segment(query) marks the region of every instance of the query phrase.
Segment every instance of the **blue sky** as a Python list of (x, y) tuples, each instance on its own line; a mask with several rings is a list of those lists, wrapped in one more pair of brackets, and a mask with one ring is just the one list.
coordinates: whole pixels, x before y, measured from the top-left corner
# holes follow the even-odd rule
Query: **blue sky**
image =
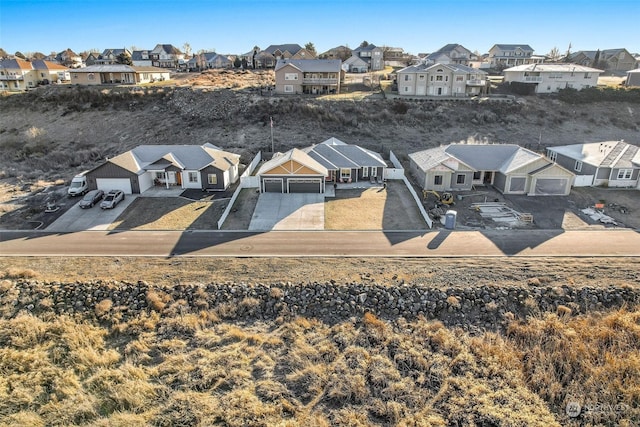
[(377, 45), (401, 47), (409, 53), (432, 52), (449, 43), (458, 43), (473, 51), (486, 52), (496, 43), (522, 43), (531, 45), (537, 54), (547, 54), (554, 46), (564, 53), (571, 42), (572, 51), (627, 47), (630, 52), (640, 52), (640, 0), (501, 0), (415, 1), (371, 0), (367, 1), (335, 0), (152, 0), (83, 0), (0, 0), (0, 46), (9, 53), (38, 51), (46, 54), (70, 48), (78, 53), (87, 50), (135, 46), (139, 49), (152, 49), (158, 43), (172, 44), (181, 49), (187, 41), (195, 52), (201, 49), (233, 54), (249, 52), (255, 44), (263, 48), (273, 44), (313, 42), (319, 53), (340, 44), (355, 48), (364, 40)]

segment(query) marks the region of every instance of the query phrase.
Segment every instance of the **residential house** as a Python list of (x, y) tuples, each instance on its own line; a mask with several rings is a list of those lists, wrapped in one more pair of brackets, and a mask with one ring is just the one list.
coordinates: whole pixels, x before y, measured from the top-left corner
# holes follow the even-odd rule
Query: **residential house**
[(157, 44), (155, 48), (149, 53), (152, 62), (152, 66), (162, 68), (179, 68), (180, 63), (184, 61), (184, 54), (177, 48), (170, 44)]
[(80, 68), (83, 64), (81, 56), (77, 54), (70, 49), (67, 49), (61, 52), (60, 52), (55, 56), (54, 60), (60, 64), (68, 68)]
[(233, 68), (233, 63), (230, 58), (224, 55), (217, 54), (216, 52), (204, 52), (199, 54), (195, 54), (187, 63), (187, 68), (192, 71), (194, 70), (213, 69)]
[(619, 187), (630, 187), (639, 188), (640, 162), (640, 147), (621, 141), (607, 141), (551, 147), (547, 148), (547, 157), (552, 161), (572, 171), (576, 174), (574, 186), (596, 186)]
[(597, 86), (598, 77), (604, 71), (595, 68), (574, 64), (536, 64), (520, 65), (503, 70), (504, 77), (504, 81), (522, 87), (526, 86), (526, 89), (533, 93), (551, 93), (559, 91), (560, 89), (571, 88), (579, 90), (590, 87)]
[(422, 96), (472, 96), (486, 93), (488, 87), (487, 72), (460, 64), (442, 64), (438, 63), (433, 65), (422, 64), (410, 66), (398, 71), (396, 79), (399, 95)]
[(264, 163), (257, 172), (260, 180), (260, 192), (295, 193), (325, 193), (326, 183), (348, 183), (361, 181), (370, 182), (383, 180), (385, 175), (386, 163), (380, 154), (355, 145), (347, 144), (335, 138), (330, 138), (324, 142), (302, 149), (295, 148), (284, 153), (278, 153), (270, 160)]
[(448, 64), (469, 65), (469, 62), (476, 59), (472, 52), (459, 44), (448, 44), (439, 49), (439, 50), (428, 55), (424, 58), (424, 62), (428, 65), (439, 63), (442, 64)]
[(107, 191), (114, 189), (122, 190), (127, 194), (137, 194), (142, 193), (153, 186), (177, 187), (185, 189), (191, 188), (216, 191), (223, 191), (238, 180), (238, 168), (240, 156), (236, 154), (227, 152), (214, 145), (208, 143), (201, 145), (140, 145), (126, 152), (109, 159), (86, 174), (89, 189), (100, 189)]
[(372, 44), (368, 44), (365, 46), (361, 46), (353, 50), (352, 55), (359, 58), (368, 64), (368, 71), (376, 71), (384, 69), (384, 56), (383, 49)]
[(352, 56), (352, 51), (350, 48), (341, 45), (330, 49), (318, 55), (318, 59), (339, 59), (343, 61), (343, 63)]
[(41, 60), (28, 61), (17, 58), (0, 60), (0, 89), (12, 92), (18, 92), (37, 87), (38, 85), (47, 84), (54, 82), (65, 82), (69, 81), (70, 77), (68, 68), (56, 62)]
[(328, 170), (308, 154), (298, 148), (294, 148), (284, 153), (276, 153), (271, 160), (264, 163), (259, 169), (257, 173), (260, 183), (260, 192), (266, 192), (289, 193), (325, 193), (325, 178), (328, 174)]
[(636, 58), (628, 51), (624, 48), (617, 49), (610, 49), (590, 51), (578, 51), (569, 55), (570, 62), (590, 67), (601, 68), (610, 72), (634, 70), (637, 66)]
[(307, 60), (279, 59), (275, 68), (275, 92), (279, 94), (321, 94), (340, 93), (340, 86), (343, 79), (343, 73), (340, 60), (323, 60), (315, 59)]
[(534, 57), (533, 54), (534, 50), (528, 44), (495, 44), (489, 51), (489, 61), (492, 68), (508, 68), (513, 66), (544, 62), (542, 57)]
[(345, 143), (335, 138), (331, 138), (323, 142), (303, 149), (302, 150), (328, 170), (325, 181), (337, 183), (339, 182), (380, 181), (384, 180), (384, 175), (387, 165), (380, 154), (359, 146)]
[(409, 154), (410, 162), (410, 171), (424, 190), (447, 191), (457, 191), (470, 190), (475, 187), (489, 185), (504, 194), (517, 195), (568, 195), (575, 175), (561, 166), (538, 154), (514, 144), (451, 144)]
[(83, 61), (86, 66), (95, 65), (97, 61), (98, 61), (100, 57), (100, 53), (98, 52), (89, 52), (83, 60)]
[(255, 60), (255, 68), (274, 68), (280, 59), (315, 59), (315, 56), (309, 51), (297, 44), (283, 44), (279, 45), (269, 45), (265, 50), (256, 49), (241, 56), (247, 61), (247, 64), (252, 64)]
[(105, 49), (102, 53), (96, 61), (95, 59), (94, 65), (108, 65), (117, 64), (121, 63), (119, 58), (121, 55), (125, 55), (131, 58), (133, 54), (127, 49), (123, 48), (121, 49)]
[(139, 67), (122, 64), (115, 64), (111, 65), (96, 65), (90, 66), (80, 69), (71, 70), (71, 84), (88, 85), (115, 84), (140, 84), (168, 80), (170, 79), (170, 73), (168, 70), (156, 67)]
[(149, 50), (135, 50), (131, 53), (132, 65), (138, 67), (149, 67), (153, 66), (152, 61)]
[(636, 69), (634, 70), (627, 71), (627, 78), (625, 82), (626, 87), (640, 87), (640, 69)]
[(342, 68), (345, 72), (354, 73), (364, 73), (368, 72), (369, 68), (369, 64), (363, 59), (355, 55), (353, 55), (342, 63)]

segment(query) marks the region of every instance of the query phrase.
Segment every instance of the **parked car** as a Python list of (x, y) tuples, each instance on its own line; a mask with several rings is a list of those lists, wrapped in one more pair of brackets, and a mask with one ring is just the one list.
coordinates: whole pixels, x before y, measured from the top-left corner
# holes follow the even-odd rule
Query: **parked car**
[(114, 208), (117, 204), (123, 200), (125, 196), (123, 191), (119, 190), (110, 190), (106, 195), (104, 199), (100, 204), (101, 209), (110, 209)]
[(80, 208), (92, 208), (93, 206), (104, 198), (104, 190), (92, 190), (87, 193), (79, 203)]

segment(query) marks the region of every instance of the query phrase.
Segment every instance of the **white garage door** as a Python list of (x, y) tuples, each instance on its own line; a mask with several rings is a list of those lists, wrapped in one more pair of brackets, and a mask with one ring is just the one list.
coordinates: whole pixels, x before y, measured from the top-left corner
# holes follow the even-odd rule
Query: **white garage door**
[(573, 186), (575, 187), (590, 186), (593, 182), (594, 175), (576, 175)]
[(131, 182), (129, 178), (97, 178), (96, 180), (97, 188), (107, 192), (114, 189), (121, 190), (126, 194), (132, 194)]
[(534, 192), (535, 195), (565, 195), (568, 183), (568, 178), (540, 178), (536, 180)]

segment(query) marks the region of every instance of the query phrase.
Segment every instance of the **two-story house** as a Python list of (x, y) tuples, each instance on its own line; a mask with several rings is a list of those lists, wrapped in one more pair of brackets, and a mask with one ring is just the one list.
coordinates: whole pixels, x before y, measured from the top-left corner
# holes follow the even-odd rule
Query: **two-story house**
[(105, 49), (95, 61), (93, 65), (107, 65), (118, 64), (120, 60), (119, 57), (122, 55), (128, 56), (130, 59), (132, 56), (131, 52), (125, 48), (121, 48), (119, 49)]
[(495, 44), (489, 51), (489, 60), (491, 67), (498, 68), (506, 68), (514, 66), (542, 62), (541, 57), (533, 57), (533, 48), (526, 44)]
[(26, 61), (19, 58), (0, 60), (0, 89), (12, 92), (17, 92), (24, 91), (42, 84), (46, 84), (54, 82), (66, 82), (70, 80), (69, 68), (55, 62), (42, 60)]
[(459, 44), (447, 44), (438, 50), (428, 55), (424, 58), (424, 62), (428, 65), (439, 63), (442, 64), (450, 64), (469, 65), (470, 61), (475, 59), (475, 55), (463, 46)]
[(274, 68), (278, 60), (283, 59), (315, 59), (314, 54), (306, 49), (297, 44), (282, 44), (278, 45), (271, 45), (263, 50), (255, 49), (241, 56), (243, 57), (250, 66), (255, 63), (255, 68)]
[(187, 63), (187, 68), (192, 71), (194, 70), (213, 69), (231, 68), (233, 64), (229, 57), (219, 54), (215, 52), (202, 52), (204, 53), (194, 54), (193, 56)]
[(569, 55), (569, 60), (573, 63), (591, 67), (602, 68), (607, 71), (627, 71), (637, 68), (637, 62), (634, 56), (629, 51), (624, 48), (617, 49), (611, 49), (587, 51), (578, 51)]
[(343, 79), (343, 74), (340, 60), (323, 60), (313, 59), (309, 60), (279, 59), (275, 68), (275, 75), (276, 83), (275, 91), (279, 94), (331, 94), (340, 92), (340, 86)]
[(365, 46), (361, 46), (357, 48), (352, 51), (352, 55), (365, 62), (368, 66), (368, 71), (376, 71), (384, 69), (384, 54), (383, 49), (372, 44), (368, 44)]
[(177, 48), (170, 44), (158, 44), (149, 54), (152, 62), (152, 66), (163, 68), (178, 68), (179, 64), (184, 60), (184, 54)]
[(551, 93), (559, 91), (560, 89), (571, 88), (579, 90), (585, 88), (597, 86), (598, 77), (604, 71), (598, 69), (574, 64), (565, 63), (561, 64), (533, 64), (516, 66), (503, 70), (504, 82), (513, 83), (530, 86), (530, 92), (535, 93)]
[(132, 65), (138, 67), (148, 67), (152, 66), (152, 61), (149, 50), (135, 50), (131, 53)]
[(407, 67), (397, 72), (398, 95), (415, 96), (471, 96), (485, 94), (487, 90), (487, 75), (485, 71), (458, 64), (437, 64), (430, 65), (423, 64)]
[(82, 66), (82, 60), (81, 56), (77, 54), (70, 49), (67, 49), (58, 53), (55, 57), (55, 61), (64, 66), (68, 68), (78, 68)]

